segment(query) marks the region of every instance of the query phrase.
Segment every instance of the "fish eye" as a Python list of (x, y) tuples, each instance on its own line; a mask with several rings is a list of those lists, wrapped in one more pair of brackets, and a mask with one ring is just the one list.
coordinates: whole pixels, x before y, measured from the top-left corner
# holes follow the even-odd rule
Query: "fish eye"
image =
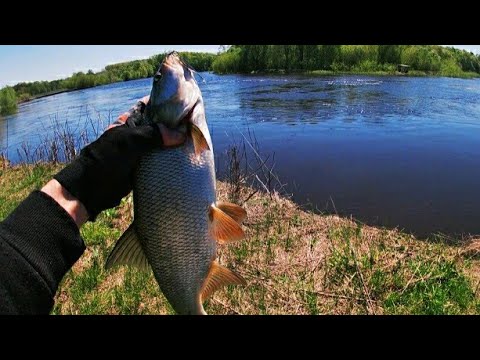
[(160, 80), (162, 76), (162, 74), (160, 73), (156, 73), (154, 77), (154, 81), (156, 82)]

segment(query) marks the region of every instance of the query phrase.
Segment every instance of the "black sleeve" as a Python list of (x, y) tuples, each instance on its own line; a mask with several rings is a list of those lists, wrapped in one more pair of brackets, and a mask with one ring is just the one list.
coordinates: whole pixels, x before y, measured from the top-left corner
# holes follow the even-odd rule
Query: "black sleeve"
[(84, 252), (85, 246), (76, 224), (67, 212), (54, 200), (48, 195), (40, 191), (33, 191), (0, 225), (0, 314), (49, 314), (54, 304), (54, 297), (60, 282), (67, 272)]

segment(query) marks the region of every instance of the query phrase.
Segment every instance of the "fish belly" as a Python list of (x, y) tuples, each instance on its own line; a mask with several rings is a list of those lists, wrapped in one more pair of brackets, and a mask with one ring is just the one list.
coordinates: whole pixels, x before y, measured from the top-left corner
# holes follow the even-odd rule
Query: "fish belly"
[(195, 158), (193, 144), (189, 141), (182, 148), (156, 150), (142, 157), (137, 170), (134, 188), (134, 213), (136, 230), (149, 263), (153, 270), (156, 279), (162, 291), (176, 312), (182, 314), (190, 314), (197, 313), (199, 308), (199, 295), (212, 263), (216, 256), (216, 243), (209, 234), (209, 209), (216, 199), (213, 151), (207, 151)]

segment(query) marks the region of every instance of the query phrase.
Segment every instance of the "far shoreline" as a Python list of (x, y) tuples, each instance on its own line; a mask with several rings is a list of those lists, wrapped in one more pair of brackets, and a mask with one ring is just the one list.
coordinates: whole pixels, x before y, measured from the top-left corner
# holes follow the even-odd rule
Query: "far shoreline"
[(280, 70), (274, 70), (268, 71), (254, 71), (242, 73), (241, 72), (233, 73), (219, 73), (211, 72), (219, 76), (228, 75), (300, 75), (323, 76), (359, 75), (378, 76), (387, 76), (410, 77), (453, 78), (466, 79), (473, 79), (480, 78), (480, 74), (467, 72), (462, 73), (460, 76), (448, 76), (439, 74), (423, 72), (423, 71), (412, 70), (408, 73), (380, 71), (344, 71), (322, 70), (313, 70), (309, 71), (305, 70), (294, 70), (290, 71)]
[[(448, 76), (437, 74), (429, 74), (425, 72), (412, 70), (408, 73), (377, 71), (369, 71), (365, 72), (353, 71), (338, 71), (326, 70), (300, 71), (271, 70), (273, 71), (254, 71), (247, 73), (218, 73), (211, 71), (205, 71), (220, 76), (234, 75), (245, 76), (263, 76), (267, 75), (274, 76), (310, 76), (314, 77), (325, 76), (334, 76), (357, 75), (384, 77), (390, 76), (399, 77), (411, 77), (446, 78), (469, 79), (480, 79), (480, 74), (472, 73), (465, 73), (460, 76)], [(89, 89), (114, 84), (122, 83), (150, 78), (151, 77), (147, 77), (115, 82), (107, 84), (96, 85), (91, 87), (76, 89), (69, 89), (59, 90), (44, 94), (37, 95), (30, 98), (18, 101), (18, 105), (27, 103), (35, 100), (65, 93)]]
[(79, 90), (83, 90), (81, 89), (66, 89), (62, 90), (59, 90), (47, 93), (34, 96), (31, 97), (31, 98), (19, 100), (17, 104), (19, 105), (43, 98), (60, 94), (64, 93), (71, 92)]

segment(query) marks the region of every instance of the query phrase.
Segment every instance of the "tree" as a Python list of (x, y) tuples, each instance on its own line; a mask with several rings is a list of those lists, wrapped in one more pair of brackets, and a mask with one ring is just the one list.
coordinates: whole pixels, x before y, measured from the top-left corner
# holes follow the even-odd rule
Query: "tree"
[(305, 45), (297, 45), (296, 48), (297, 59), (296, 60), (296, 68), (304, 70), (305, 68)]
[(340, 51), (340, 45), (319, 45), (319, 60), (320, 66), (322, 69), (329, 70), (334, 62), (336, 61), (339, 55)]
[(0, 90), (0, 115), (7, 115), (14, 114), (17, 110), (17, 100), (15, 90), (11, 87), (5, 87), (4, 89)]
[(283, 45), (284, 57), (285, 64), (284, 67), (285, 71), (287, 71), (288, 72), (292, 67), (293, 54), (295, 45)]
[(317, 45), (304, 45), (304, 63), (305, 69), (310, 70), (315, 70), (319, 69), (320, 65), (319, 64), (319, 50)]
[(392, 64), (396, 64), (400, 63), (401, 59), (401, 51), (400, 45), (379, 45), (378, 52), (378, 62), (381, 64), (389, 63)]

